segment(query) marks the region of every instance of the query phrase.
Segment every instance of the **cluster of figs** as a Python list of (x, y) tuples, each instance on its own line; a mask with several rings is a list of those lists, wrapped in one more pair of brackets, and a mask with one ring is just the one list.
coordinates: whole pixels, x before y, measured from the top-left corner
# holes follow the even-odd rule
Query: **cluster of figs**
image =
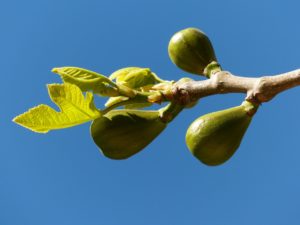
[[(245, 133), (257, 109), (257, 105), (247, 101), (243, 101), (241, 105), (231, 108), (207, 114), (200, 117), (193, 122), (186, 131), (186, 143), (188, 148), (194, 156), (206, 165), (214, 166), (219, 165), (227, 161), (235, 152), (238, 148)], [(106, 157), (113, 159), (124, 159), (128, 158), (142, 150), (156, 138), (166, 127), (170, 121), (162, 119), (161, 115), (163, 114), (165, 109), (155, 110), (145, 110), (127, 108), (110, 111), (98, 119), (94, 120), (91, 126), (91, 134), (94, 141)], [(188, 28), (175, 33), (169, 43), (168, 49), (170, 58), (174, 64), (183, 70), (190, 73), (208, 77), (213, 76), (211, 71), (221, 70), (216, 58), (212, 45), (209, 39), (201, 30), (194, 28)], [(128, 76), (132, 70), (122, 71)]]

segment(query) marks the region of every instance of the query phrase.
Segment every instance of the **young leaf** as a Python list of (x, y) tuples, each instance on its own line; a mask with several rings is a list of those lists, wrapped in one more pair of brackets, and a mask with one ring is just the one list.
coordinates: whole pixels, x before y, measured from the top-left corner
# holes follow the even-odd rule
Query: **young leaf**
[(56, 68), (52, 69), (52, 72), (59, 74), (64, 82), (74, 84), (78, 86), (83, 92), (88, 91), (92, 91), (97, 94), (105, 96), (117, 96), (118, 92), (117, 85), (108, 78), (103, 75), (97, 73), (92, 71), (81, 68), (75, 67), (62, 67), (60, 68)]
[(125, 109), (141, 109), (152, 106), (152, 103), (135, 103), (133, 104), (129, 104), (124, 106)]
[[(119, 96), (117, 97), (110, 97), (105, 104), (105, 107), (109, 108), (114, 106), (115, 105), (122, 106), (126, 109), (139, 109), (151, 106), (153, 104), (151, 103), (146, 101), (146, 98), (145, 100), (141, 102), (142, 101), (138, 101), (135, 99), (130, 99), (133, 101), (129, 102), (127, 101), (131, 98), (123, 96)], [(122, 105), (121, 103), (123, 102), (124, 104)]]
[(123, 68), (114, 72), (115, 73), (111, 74), (109, 78), (112, 80), (116, 80), (116, 84), (121, 84), (130, 88), (138, 90), (144, 87), (148, 86), (152, 86), (155, 84), (162, 82), (162, 80), (157, 77), (149, 68), (129, 67), (125, 68)]
[(124, 81), (124, 79), (126, 76), (128, 74), (133, 71), (139, 70), (143, 68), (137, 67), (124, 67), (126, 68), (122, 68), (112, 73), (109, 77), (109, 79), (114, 80), (119, 83), (120, 82)]
[(111, 97), (106, 101), (105, 106), (106, 107), (111, 107), (111, 106), (121, 102), (127, 101), (129, 98), (124, 96), (119, 96), (117, 97)]
[(30, 109), (30, 110), (14, 118), (13, 121), (20, 125), (33, 131), (41, 133), (45, 133), (49, 131), (49, 130), (66, 128), (84, 123), (95, 119), (101, 116), (100, 112), (95, 106), (93, 102), (93, 96), (91, 92), (87, 92), (85, 98), (80, 89), (75, 85), (66, 83), (64, 84), (52, 84), (48, 85), (48, 89), (49, 95), (52, 101), (60, 108), (60, 112), (55, 111), (54, 109), (47, 105), (43, 104)]

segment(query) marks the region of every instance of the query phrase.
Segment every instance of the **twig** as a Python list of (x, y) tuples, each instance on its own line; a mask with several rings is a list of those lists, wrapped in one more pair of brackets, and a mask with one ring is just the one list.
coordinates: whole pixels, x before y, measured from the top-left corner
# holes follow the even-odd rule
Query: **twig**
[(199, 99), (208, 96), (216, 94), (235, 93), (246, 93), (246, 100), (259, 104), (264, 102), (268, 102), (278, 94), (286, 90), (300, 85), (300, 69), (278, 75), (270, 76), (264, 76), (257, 78), (236, 76), (226, 71), (221, 71), (212, 75), (210, 79), (199, 81), (178, 82), (174, 84), (171, 90), (165, 93), (165, 97), (169, 100), (178, 102), (181, 104), (186, 105)]

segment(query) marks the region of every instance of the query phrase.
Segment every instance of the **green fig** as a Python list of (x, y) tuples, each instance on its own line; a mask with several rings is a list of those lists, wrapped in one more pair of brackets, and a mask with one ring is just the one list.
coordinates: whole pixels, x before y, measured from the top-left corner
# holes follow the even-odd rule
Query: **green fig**
[(168, 49), (169, 55), (173, 63), (183, 70), (190, 73), (201, 75), (209, 76), (205, 70), (208, 65), (212, 63), (216, 64), (217, 68), (220, 65), (216, 63), (217, 60), (214, 51), (213, 47), (209, 39), (201, 30), (194, 28), (188, 28), (175, 33), (172, 37), (169, 43)]
[(157, 111), (152, 111), (132, 110), (126, 109), (124, 110), (113, 110), (107, 113), (103, 116), (93, 121), (90, 129), (93, 140), (105, 156), (112, 159), (125, 159), (139, 152), (149, 144), (165, 129), (166, 125), (160, 118), (160, 113)]
[(196, 119), (189, 127), (186, 134), (186, 142), (189, 149), (193, 155), (206, 165), (214, 166), (219, 165), (227, 161), (235, 152), (239, 146), (246, 131), (258, 107), (247, 101), (245, 101), (239, 106), (207, 114)]

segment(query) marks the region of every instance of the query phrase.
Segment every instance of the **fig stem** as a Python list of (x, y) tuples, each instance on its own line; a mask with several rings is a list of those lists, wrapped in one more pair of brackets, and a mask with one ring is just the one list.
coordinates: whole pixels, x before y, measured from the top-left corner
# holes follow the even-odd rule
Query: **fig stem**
[(160, 111), (160, 116), (161, 120), (165, 123), (169, 123), (170, 122), (184, 109), (184, 105), (181, 105), (174, 102), (170, 102), (168, 105), (158, 111)]
[(204, 72), (203, 74), (208, 78), (209, 78), (214, 74), (221, 71), (222, 70), (220, 64), (218, 62), (214, 61), (210, 63), (205, 67)]
[(253, 117), (256, 113), (259, 107), (259, 105), (255, 103), (254, 103), (246, 100), (242, 102), (243, 107), (244, 106), (247, 113), (247, 115), (250, 115), (248, 116)]

